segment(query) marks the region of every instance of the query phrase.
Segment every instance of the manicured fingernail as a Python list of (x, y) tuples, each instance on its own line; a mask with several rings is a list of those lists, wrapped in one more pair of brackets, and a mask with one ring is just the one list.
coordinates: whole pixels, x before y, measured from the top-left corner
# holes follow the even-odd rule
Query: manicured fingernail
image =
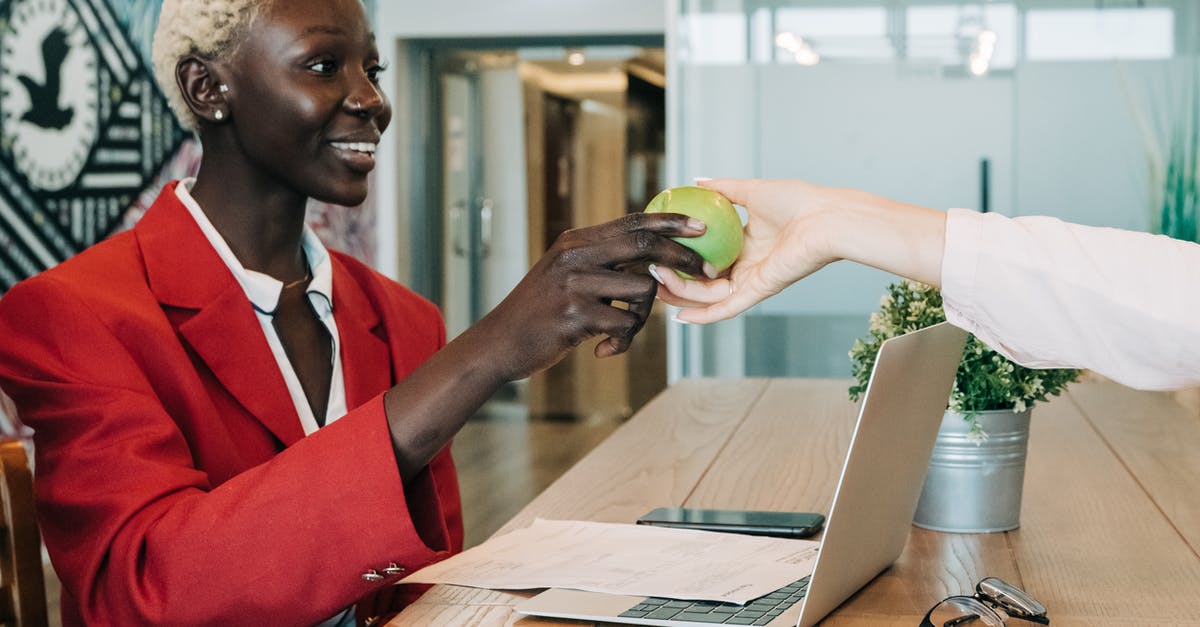
[(717, 278), (719, 274), (715, 267), (710, 264), (712, 263), (705, 262), (702, 268), (704, 273), (708, 278), (713, 279)]
[(673, 316), (672, 320), (678, 323), (686, 325), (691, 325), (694, 324), (690, 322), (685, 320), (680, 319), (678, 316)]
[(693, 218), (689, 218), (686, 223), (686, 225), (689, 229), (702, 231), (706, 229), (706, 224), (700, 220)]
[(660, 284), (664, 283), (661, 277), (658, 272), (656, 265), (652, 264), (648, 266), (648, 271), (651, 276)]
[(697, 176), (693, 178), (695, 182), (701, 182), (714, 180), (711, 177)]

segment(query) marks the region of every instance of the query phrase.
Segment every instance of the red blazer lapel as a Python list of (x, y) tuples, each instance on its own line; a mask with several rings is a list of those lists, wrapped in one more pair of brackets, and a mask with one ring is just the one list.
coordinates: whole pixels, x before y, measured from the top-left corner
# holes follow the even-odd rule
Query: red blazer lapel
[(346, 392), (347, 407), (352, 410), (375, 397), (393, 384), (389, 351), (380, 317), (363, 288), (354, 278), (337, 255), (331, 253), (333, 272), (333, 298), (335, 315), (341, 346), (342, 366)]
[[(286, 446), (304, 437), (304, 432), (282, 376), (252, 307), (243, 290), (174, 193), (176, 183), (170, 183), (134, 229), (145, 264), (150, 287), (179, 333), (231, 394)], [(240, 338), (235, 343), (227, 338)]]

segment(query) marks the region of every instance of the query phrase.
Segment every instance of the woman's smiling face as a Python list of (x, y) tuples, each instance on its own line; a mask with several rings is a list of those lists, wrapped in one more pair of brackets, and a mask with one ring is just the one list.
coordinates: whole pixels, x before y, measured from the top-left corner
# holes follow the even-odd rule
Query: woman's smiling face
[(236, 140), (250, 167), (267, 180), (276, 180), (312, 198), (341, 205), (358, 205), (366, 199), (368, 173), (375, 167), (375, 149), (391, 118), (391, 108), (378, 84), (381, 61), (361, 0), (274, 0), (242, 36), (242, 43), (230, 60), (227, 100)]

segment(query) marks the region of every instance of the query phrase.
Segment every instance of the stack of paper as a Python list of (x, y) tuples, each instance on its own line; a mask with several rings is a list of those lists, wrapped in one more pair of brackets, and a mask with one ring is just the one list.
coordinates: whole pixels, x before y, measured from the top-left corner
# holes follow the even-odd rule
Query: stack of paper
[(440, 583), (494, 589), (565, 588), (607, 593), (743, 603), (787, 585), (811, 573), (817, 557), (819, 542), (625, 524), (537, 519), (530, 527), (499, 536), (446, 560), (423, 569), (403, 579), (403, 583)]

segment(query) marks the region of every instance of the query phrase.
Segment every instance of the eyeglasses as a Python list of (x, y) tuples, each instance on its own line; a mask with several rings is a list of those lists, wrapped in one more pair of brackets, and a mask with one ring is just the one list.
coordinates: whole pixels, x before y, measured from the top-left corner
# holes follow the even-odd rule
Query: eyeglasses
[(986, 577), (976, 584), (976, 593), (972, 596), (958, 595), (948, 597), (937, 604), (925, 615), (920, 627), (1003, 627), (1007, 618), (1014, 618), (1046, 625), (1050, 624), (1045, 607), (1024, 591), (996, 577)]

